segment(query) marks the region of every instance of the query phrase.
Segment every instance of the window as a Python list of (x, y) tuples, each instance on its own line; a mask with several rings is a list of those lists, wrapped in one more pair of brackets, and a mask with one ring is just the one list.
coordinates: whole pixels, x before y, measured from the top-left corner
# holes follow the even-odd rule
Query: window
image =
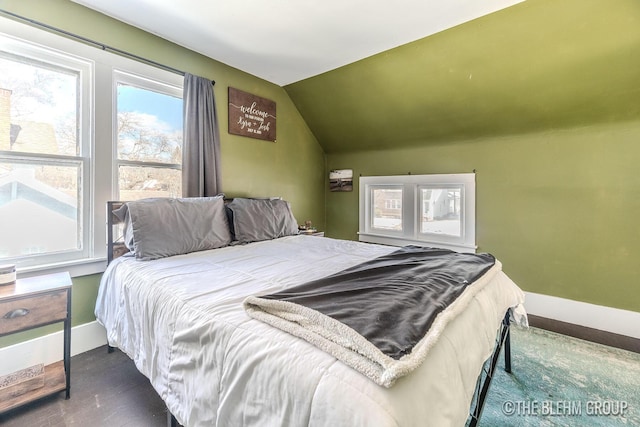
[(360, 177), (360, 213), (359, 240), (369, 242), (402, 246), (408, 244), (441, 247), (462, 251), (475, 251), (475, 174), (444, 174), (442, 175), (421, 175), (366, 177)]
[(460, 204), (463, 191), (463, 187), (459, 186), (453, 186), (440, 185), (428, 187), (419, 186), (421, 211), (420, 214), (420, 233), (426, 235), (430, 234), (448, 236), (461, 237), (464, 230), (462, 229), (461, 204)]
[(180, 197), (182, 181), (181, 172), (183, 127), (182, 104), (182, 88), (168, 85), (120, 72), (115, 72), (117, 113), (114, 118), (116, 122), (116, 159), (119, 195), (118, 200), (135, 200), (147, 197)]
[(371, 187), (371, 193), (373, 209), (371, 220), (371, 228), (375, 230), (392, 230), (403, 231), (402, 214), (402, 207), (403, 189), (399, 186), (386, 186), (382, 185)]
[(34, 271), (69, 270), (73, 277), (104, 271), (106, 253), (105, 234), (107, 200), (181, 196), (182, 116), (182, 90), (183, 76), (140, 63), (0, 16), (0, 171), (0, 264), (15, 263), (20, 275)]
[(91, 69), (88, 62), (57, 52), (47, 50), (15, 40), (3, 38), (0, 50), (0, 237), (0, 262), (21, 262), (21, 266), (64, 261), (88, 256), (89, 243), (87, 230), (89, 221), (84, 205), (89, 198), (89, 120), (90, 105), (87, 88), (91, 79)]

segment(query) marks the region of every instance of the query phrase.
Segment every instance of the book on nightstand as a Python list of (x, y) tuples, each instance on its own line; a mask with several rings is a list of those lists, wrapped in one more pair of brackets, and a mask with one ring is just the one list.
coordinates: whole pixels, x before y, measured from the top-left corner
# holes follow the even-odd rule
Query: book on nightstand
[(9, 285), (14, 283), (16, 279), (16, 270), (15, 265), (11, 264), (6, 265), (0, 265), (0, 286), (5, 285)]

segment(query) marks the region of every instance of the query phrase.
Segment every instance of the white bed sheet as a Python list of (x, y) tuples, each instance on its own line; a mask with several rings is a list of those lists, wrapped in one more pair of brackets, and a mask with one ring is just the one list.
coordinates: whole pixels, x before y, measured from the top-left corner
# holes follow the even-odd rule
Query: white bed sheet
[(291, 236), (274, 240), (224, 248), (150, 261), (140, 261), (127, 257), (115, 259), (103, 275), (95, 310), (97, 319), (106, 328), (109, 345), (118, 347), (133, 359), (138, 369), (146, 376), (179, 422), (186, 426), (426, 426), (462, 426), (467, 419), (475, 385), (483, 364), (493, 350), (497, 330), (507, 308), (524, 303), (524, 293), (501, 271), (474, 298), (467, 310), (449, 324), (423, 365), (388, 389), (380, 386), (309, 343), (249, 317), (241, 305), (246, 295), (263, 295), (328, 275), (396, 249), (392, 247), (309, 236)]

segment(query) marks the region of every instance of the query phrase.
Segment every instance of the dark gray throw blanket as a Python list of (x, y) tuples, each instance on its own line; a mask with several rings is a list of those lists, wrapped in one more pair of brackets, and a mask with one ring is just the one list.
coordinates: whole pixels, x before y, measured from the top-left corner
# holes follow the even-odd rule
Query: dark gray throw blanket
[(442, 249), (409, 246), (324, 278), (316, 280), (273, 294), (260, 297), (248, 297), (243, 304), (249, 315), (291, 333), (312, 343), (368, 376), (381, 385), (390, 387), (397, 378), (406, 374), (420, 365), (428, 350), (435, 342), (447, 323), (468, 304), (469, 298), (460, 298), (469, 288), (495, 266), (496, 260), (492, 255), (460, 253)]

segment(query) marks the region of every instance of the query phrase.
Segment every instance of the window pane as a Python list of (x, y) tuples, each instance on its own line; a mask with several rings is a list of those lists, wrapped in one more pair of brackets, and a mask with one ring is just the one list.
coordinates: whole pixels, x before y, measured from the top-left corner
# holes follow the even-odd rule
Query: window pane
[(124, 201), (129, 201), (152, 197), (181, 197), (181, 171), (176, 169), (166, 168), (143, 167), (127, 166), (119, 166), (119, 177), (120, 199)]
[(422, 208), (421, 233), (441, 234), (455, 236), (461, 236), (461, 196), (462, 188), (423, 188), (421, 191), (421, 206)]
[(70, 155), (74, 156), (79, 154), (77, 133), (78, 129), (79, 81), (79, 73), (61, 68), (43, 64), (24, 58), (3, 55), (0, 51), (0, 150), (25, 152), (31, 153)]
[(373, 211), (371, 228), (389, 230), (402, 230), (402, 189), (397, 189), (379, 188), (377, 189), (372, 189)]
[(0, 236), (0, 259), (35, 254), (44, 254), (81, 249), (81, 220), (78, 215), (80, 198), (79, 185), (81, 173), (81, 166), (59, 166), (0, 162)]
[(182, 113), (183, 104), (181, 98), (168, 95), (119, 83), (117, 89), (118, 160), (126, 160), (156, 162), (175, 164), (181, 164), (182, 155), (183, 119)]

